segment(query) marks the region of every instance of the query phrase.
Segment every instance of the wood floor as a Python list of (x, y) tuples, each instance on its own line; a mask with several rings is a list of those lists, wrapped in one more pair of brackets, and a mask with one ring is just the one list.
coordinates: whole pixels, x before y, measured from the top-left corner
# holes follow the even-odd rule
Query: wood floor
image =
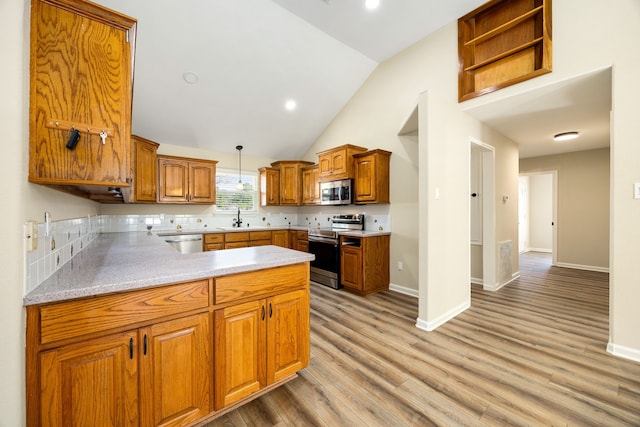
[(523, 255), (520, 265), (522, 277), (497, 292), (485, 292), (478, 286), (472, 286), (472, 307), (432, 333), (416, 329), (417, 299), (392, 292), (384, 292), (364, 298), (312, 284), (311, 297), (311, 363), (295, 380), (212, 422), (209, 426), (444, 426), (535, 426), (539, 425), (604, 426), (640, 426), (640, 364), (612, 356), (605, 351), (608, 339), (608, 274), (551, 267), (548, 255), (531, 253)]

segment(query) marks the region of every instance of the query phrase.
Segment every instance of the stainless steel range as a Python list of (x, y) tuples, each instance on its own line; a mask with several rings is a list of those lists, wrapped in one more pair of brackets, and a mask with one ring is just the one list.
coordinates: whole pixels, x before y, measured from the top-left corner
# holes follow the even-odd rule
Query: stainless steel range
[(332, 224), (331, 228), (317, 228), (309, 230), (309, 252), (315, 254), (315, 260), (311, 262), (310, 271), (310, 279), (315, 282), (337, 289), (341, 287), (340, 282), (340, 257), (339, 234), (341, 232), (352, 230), (364, 230), (364, 214), (348, 214), (346, 215), (334, 215), (331, 220)]

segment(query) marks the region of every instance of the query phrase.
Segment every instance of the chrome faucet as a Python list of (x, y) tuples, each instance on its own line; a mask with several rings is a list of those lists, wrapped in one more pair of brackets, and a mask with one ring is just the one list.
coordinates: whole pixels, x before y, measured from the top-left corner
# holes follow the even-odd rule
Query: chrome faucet
[(242, 223), (242, 219), (240, 217), (240, 208), (238, 208), (237, 213), (237, 219), (235, 219), (233, 223), (233, 227), (240, 227)]

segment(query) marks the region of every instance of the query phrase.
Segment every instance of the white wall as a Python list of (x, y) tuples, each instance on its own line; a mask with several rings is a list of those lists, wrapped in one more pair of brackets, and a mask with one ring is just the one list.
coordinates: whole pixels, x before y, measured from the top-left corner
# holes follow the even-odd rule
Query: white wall
[[(559, 266), (572, 266), (605, 271), (609, 268), (610, 212), (610, 150), (606, 148), (564, 154), (522, 159), (520, 163), (520, 173), (529, 173), (532, 181), (548, 175), (540, 175), (546, 171), (557, 170), (558, 191), (557, 198), (558, 203), (556, 227), (557, 236), (556, 261)], [(550, 233), (549, 226), (550, 219), (544, 217), (541, 221), (541, 227), (546, 227), (544, 234)], [(542, 195), (541, 204), (550, 203), (551, 196)], [(531, 205), (532, 235), (534, 217), (534, 203), (532, 199)], [(540, 247), (544, 242), (533, 243), (533, 235), (530, 247)], [(534, 189), (532, 188), (530, 197), (534, 198)]]
[(553, 175), (549, 174), (535, 174), (530, 176), (530, 202), (529, 206), (530, 232), (530, 240), (529, 249), (534, 251), (551, 252), (552, 248), (552, 205)]

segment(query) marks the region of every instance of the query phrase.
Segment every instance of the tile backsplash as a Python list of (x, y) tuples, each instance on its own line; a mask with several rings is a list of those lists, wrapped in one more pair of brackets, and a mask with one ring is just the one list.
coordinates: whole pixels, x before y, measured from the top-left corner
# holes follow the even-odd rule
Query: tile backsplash
[[(117, 232), (192, 230), (214, 230), (218, 227), (228, 227), (232, 225), (235, 215), (226, 214), (222, 215), (175, 215), (157, 214), (149, 215), (140, 214), (136, 215), (103, 215), (52, 222), (47, 230), (44, 224), (38, 224), (38, 248), (25, 254), (26, 275), (26, 293), (30, 292), (91, 243), (100, 233)], [(330, 219), (333, 214), (358, 212), (343, 212), (333, 208), (319, 210), (313, 207), (305, 207), (302, 213), (263, 212), (258, 214), (241, 213), (243, 226), (270, 226), (307, 225), (311, 227), (329, 227), (331, 223)], [(372, 231), (390, 231), (390, 217), (388, 212), (365, 212), (365, 229)]]
[(98, 216), (50, 222), (48, 231), (44, 223), (38, 225), (38, 245), (37, 249), (26, 253), (26, 292), (28, 293), (49, 277), (74, 256), (89, 245), (101, 232), (103, 219)]

